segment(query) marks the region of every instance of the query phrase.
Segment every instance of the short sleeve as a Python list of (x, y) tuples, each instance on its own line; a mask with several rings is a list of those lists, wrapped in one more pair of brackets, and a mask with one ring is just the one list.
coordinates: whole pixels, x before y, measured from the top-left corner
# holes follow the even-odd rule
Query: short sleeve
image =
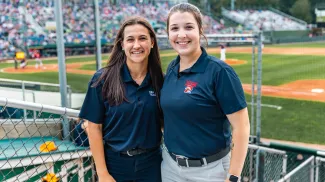
[(96, 87), (92, 86), (94, 82), (96, 82), (99, 77), (97, 73), (96, 73), (91, 80), (88, 85), (88, 89), (80, 112), (79, 117), (87, 120), (94, 123), (98, 124), (102, 124), (104, 119), (105, 109), (105, 107), (102, 95), (102, 84), (98, 84)]
[(219, 103), (222, 109), (225, 114), (231, 114), (236, 112), (246, 107), (247, 107), (247, 105), (242, 85), (239, 78), (235, 72), (232, 68), (223, 68), (217, 73), (216, 78), (216, 96)]

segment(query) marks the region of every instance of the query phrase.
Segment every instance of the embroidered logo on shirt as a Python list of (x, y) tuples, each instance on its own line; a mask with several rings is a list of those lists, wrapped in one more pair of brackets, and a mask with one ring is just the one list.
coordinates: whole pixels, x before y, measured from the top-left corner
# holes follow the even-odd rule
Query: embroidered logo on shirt
[(191, 81), (187, 80), (185, 84), (185, 88), (184, 93), (186, 93), (191, 94), (191, 93), (195, 87), (196, 87), (198, 83), (196, 82)]
[(152, 96), (156, 96), (155, 92), (153, 91), (149, 91), (149, 95)]

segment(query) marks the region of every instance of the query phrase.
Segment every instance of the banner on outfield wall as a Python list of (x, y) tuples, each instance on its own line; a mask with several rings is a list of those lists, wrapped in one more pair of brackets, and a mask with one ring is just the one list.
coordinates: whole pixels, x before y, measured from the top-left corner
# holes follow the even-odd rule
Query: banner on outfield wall
[(315, 8), (316, 22), (319, 23), (325, 23), (325, 7), (317, 7), (319, 8)]
[(316, 17), (316, 22), (319, 23), (325, 23), (325, 16), (320, 16)]
[(56, 30), (56, 22), (54, 21), (47, 21), (45, 24), (45, 29), (48, 30)]

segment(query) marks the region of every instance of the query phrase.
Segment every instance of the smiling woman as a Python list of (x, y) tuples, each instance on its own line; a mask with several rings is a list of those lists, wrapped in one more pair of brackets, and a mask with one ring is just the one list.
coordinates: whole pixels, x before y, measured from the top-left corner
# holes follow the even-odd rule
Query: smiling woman
[(161, 106), (164, 116), (164, 142), (167, 150), (163, 150), (162, 177), (163, 182), (203, 181), (220, 182), (229, 181), (234, 182), (241, 181), (239, 180), (245, 159), (248, 146), (249, 130), (249, 123), (247, 107), (242, 86), (238, 76), (230, 66), (224, 62), (208, 54), (204, 48), (200, 46), (200, 37), (203, 36), (202, 17), (199, 9), (192, 4), (182, 3), (171, 8), (168, 15), (167, 22), (167, 31), (170, 43), (178, 55), (168, 66), (161, 92)]
[(148, 29), (142, 25), (136, 24), (137, 25), (127, 26), (125, 29), (124, 34), (125, 38), (122, 42), (122, 46), (124, 51), (127, 58), (126, 63), (130, 69), (129, 69), (131, 76), (135, 82), (140, 86), (145, 77), (147, 72), (148, 60), (149, 55), (154, 43), (150, 36)]
[(86, 96), (79, 117), (89, 121), (89, 141), (91, 150), (94, 158), (99, 180), (112, 182), (119, 181), (141, 181), (161, 182), (161, 173), (160, 169), (161, 159), (160, 147), (161, 135), (160, 113), (159, 100), (160, 92), (163, 82), (163, 76), (156, 38), (153, 30), (149, 23), (141, 17), (131, 17), (124, 22), (117, 34), (112, 52), (106, 67), (96, 72), (90, 82)]

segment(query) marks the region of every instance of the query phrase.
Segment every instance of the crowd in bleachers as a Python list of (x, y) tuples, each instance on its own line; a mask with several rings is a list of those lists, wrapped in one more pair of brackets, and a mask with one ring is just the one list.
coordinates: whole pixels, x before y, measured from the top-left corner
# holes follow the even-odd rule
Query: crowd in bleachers
[[(56, 40), (55, 26), (54, 5), (53, 1), (30, 1), (21, 4), (18, 0), (17, 3), (0, 3), (0, 57), (11, 56), (15, 50), (15, 46), (26, 46), (55, 44)], [(100, 16), (101, 39), (102, 43), (113, 42), (116, 33), (124, 19), (132, 15), (141, 15), (148, 19), (158, 35), (166, 35), (166, 24), (167, 16), (170, 6), (167, 2), (155, 4), (124, 4), (120, 3), (116, 6), (108, 4), (106, 1), (101, 1), (99, 6)], [(216, 20), (209, 16), (204, 15), (203, 20), (204, 33), (209, 34), (226, 33), (230, 34), (235, 33), (250, 33), (255, 27), (259, 27), (265, 30), (273, 29), (274, 30), (300, 30), (305, 28), (300, 24), (288, 18), (269, 11), (243, 10), (245, 11), (229, 11), (229, 15), (245, 26), (225, 27), (224, 20)], [(95, 42), (95, 21), (93, 4), (85, 3), (64, 2), (62, 10), (63, 16), (64, 38), (64, 43), (79, 44), (81, 43), (86, 44)]]
[(307, 29), (306, 25), (299, 22), (295, 21), (288, 17), (280, 15), (269, 10), (233, 10), (228, 12), (228, 16), (238, 22), (244, 25), (246, 29), (253, 30), (257, 30), (259, 29), (271, 31), (270, 30), (278, 31), (285, 30), (305, 30)]
[[(51, 26), (55, 26), (54, 3), (50, 1), (35, 1), (19, 4), (19, 0), (17, 3), (0, 3), (1, 20), (0, 33), (0, 42), (1, 56), (7, 55), (12, 55), (14, 51), (14, 45), (21, 45), (25, 46), (42, 45), (54, 44), (56, 40), (55, 30)], [(149, 4), (120, 4), (116, 7), (105, 2), (100, 2), (100, 9), (101, 41), (105, 43), (113, 41), (119, 27), (124, 19), (132, 15), (141, 15), (148, 19), (154, 28), (157, 34), (166, 34), (166, 25), (167, 15), (170, 7), (168, 3), (159, 3), (155, 5)], [(79, 4), (77, 3), (67, 2), (63, 4), (63, 15), (64, 37), (65, 43), (82, 43), (87, 44), (95, 41), (95, 23), (93, 4), (83, 3)], [(233, 29), (226, 29), (225, 28), (222, 21), (217, 21), (208, 16), (203, 16), (205, 33), (225, 33), (226, 30), (231, 33)], [(34, 29), (35, 23), (42, 28), (42, 32)], [(25, 18), (28, 14), (32, 19)]]
[(21, 25), (21, 21), (18, 21), (23, 17), (21, 17), (17, 8), (9, 4), (9, 5), (4, 6), (0, 3), (0, 57), (6, 57), (11, 56), (14, 51), (15, 47), (10, 43), (9, 38), (11, 37), (15, 37), (17, 31)]

